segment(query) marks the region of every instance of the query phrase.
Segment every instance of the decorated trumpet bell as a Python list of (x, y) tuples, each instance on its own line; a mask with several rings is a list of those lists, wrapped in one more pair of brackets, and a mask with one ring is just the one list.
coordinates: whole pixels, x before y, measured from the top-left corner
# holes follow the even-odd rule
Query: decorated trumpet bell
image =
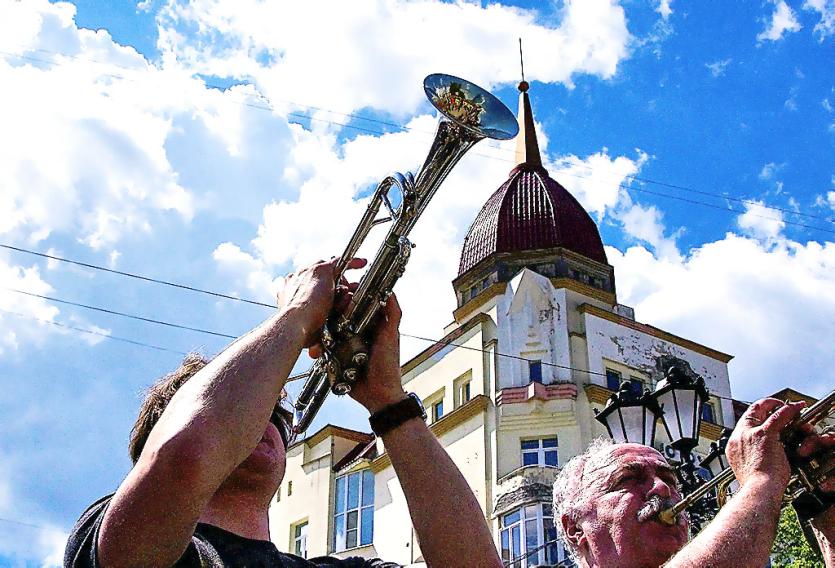
[(443, 74), (431, 74), (424, 79), (424, 90), (431, 103), (447, 118), (465, 128), (485, 137), (502, 140), (507, 140), (516, 136), (519, 129), (516, 117), (501, 101), (489, 92), (470, 82), (454, 76)]

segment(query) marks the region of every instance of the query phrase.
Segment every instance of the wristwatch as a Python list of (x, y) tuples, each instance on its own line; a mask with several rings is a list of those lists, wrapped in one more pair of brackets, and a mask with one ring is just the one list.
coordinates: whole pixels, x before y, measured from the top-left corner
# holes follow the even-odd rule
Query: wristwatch
[(370, 416), (369, 421), (372, 431), (379, 437), (396, 428), (407, 421), (413, 418), (420, 417), (425, 420), (427, 416), (425, 409), (419, 397), (413, 393), (408, 393), (406, 398), (398, 402), (385, 407)]

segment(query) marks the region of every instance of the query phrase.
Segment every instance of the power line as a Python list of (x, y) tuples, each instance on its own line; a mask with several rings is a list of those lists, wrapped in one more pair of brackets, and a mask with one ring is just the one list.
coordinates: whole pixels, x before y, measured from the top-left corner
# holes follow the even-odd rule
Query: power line
[(130, 339), (104, 333), (94, 330), (86, 329), (61, 323), (16, 312), (0, 309), (0, 312), (48, 324), (69, 330), (93, 335), (102, 337), (106, 339), (117, 341), (161, 351), (170, 352), (185, 356), (187, 353), (175, 350)]
[(237, 336), (169, 322), (145, 317), (94, 306), (74, 302), (16, 289), (3, 287), (5, 290), (24, 295), (62, 304), (69, 305), (86, 309), (150, 323), (185, 330), (206, 334), (229, 339), (237, 339)]
[(29, 527), (38, 529), (46, 531), (54, 531), (67, 532), (61, 529), (51, 528), (39, 525), (19, 521), (5, 518), (0, 518), (0, 522), (3, 522), (16, 525)]
[[(198, 332), (231, 339), (237, 339), (237, 336), (183, 325), (144, 317), (95, 306), (74, 302), (10, 288), (5, 289), (10, 291), (46, 300), (118, 316), (175, 328)], [(486, 350), (455, 343), (451, 340), (447, 341), (433, 339), (401, 332), (401, 336), (442, 345), (458, 347), (468, 350), (489, 354), (492, 352)], [(541, 365), (567, 370), (574, 372), (606, 377), (606, 373), (577, 368), (544, 361), (540, 361)], [(524, 361), (531, 361), (523, 357), (494, 351), (495, 356)], [(729, 400), (739, 400), (714, 394), (717, 398)], [(300, 379), (304, 374), (296, 375)]]
[(168, 286), (218, 297), (270, 308), (275, 308), (275, 306), (270, 304), (199, 288), (192, 286), (154, 278), (129, 272), (112, 269), (98, 265), (60, 257), (53, 255), (22, 248), (6, 244), (0, 244), (0, 248), (6, 249), (37, 256), (51, 260), (67, 263), (87, 268), (115, 274), (140, 280)]
[[(817, 219), (832, 223), (832, 218), (825, 217), (764, 204), (756, 201), (701, 190), (677, 184), (673, 184), (635, 175), (627, 175), (623, 177), (646, 183), (655, 184), (674, 189), (736, 202), (793, 215)], [(396, 128), (406, 132), (415, 130), (409, 127), (395, 123), (352, 113), (346, 113), (290, 101), (280, 101), (287, 105), (321, 111)], [(300, 113), (288, 112), (286, 116), (317, 122), (321, 122), (376, 135), (382, 135), (386, 132), (314, 117)], [(747, 213), (736, 209), (719, 207), (715, 205), (696, 200), (690, 200), (667, 194), (653, 192), (619, 184), (621, 188), (684, 201), (734, 213)], [(39, 51), (62, 56), (81, 61), (87, 61), (102, 65), (109, 65), (131, 71), (142, 71), (137, 69), (106, 63), (42, 49), (35, 49)], [(756, 217), (829, 233), (835, 232), (817, 227), (770, 217), (752, 214)], [(275, 106), (270, 103), (260, 105), (248, 102), (233, 100), (229, 102), (261, 110), (276, 111)], [(9, 56), (54, 65), (58, 62), (1, 51), (0, 53)], [(513, 163), (514, 161), (476, 152), (472, 153), (482, 157)], [(221, 86), (212, 84), (203, 77), (196, 74), (207, 87), (224, 90)], [(559, 174), (584, 179), (589, 177), (563, 172)], [(109, 75), (127, 81), (136, 81), (120, 75)], [(513, 151), (496, 147), (499, 152), (509, 154)], [(594, 171), (591, 166), (581, 165), (585, 169)]]

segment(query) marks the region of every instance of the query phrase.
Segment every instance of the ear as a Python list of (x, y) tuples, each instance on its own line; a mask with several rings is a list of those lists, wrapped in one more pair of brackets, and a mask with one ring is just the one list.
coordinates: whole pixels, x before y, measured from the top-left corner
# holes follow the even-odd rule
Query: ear
[(572, 544), (575, 549), (582, 550), (582, 549), (586, 542), (586, 537), (581, 526), (576, 521), (572, 520), (569, 516), (564, 514), (560, 519), (565, 536)]

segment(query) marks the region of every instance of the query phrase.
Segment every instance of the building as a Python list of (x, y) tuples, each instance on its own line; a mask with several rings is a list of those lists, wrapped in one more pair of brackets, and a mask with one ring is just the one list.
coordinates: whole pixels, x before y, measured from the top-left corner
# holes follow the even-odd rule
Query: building
[[(517, 166), (479, 212), (464, 242), (458, 275), (452, 283), (458, 306), (443, 338), (402, 366), (404, 387), (420, 396), (428, 410), (431, 427), (475, 491), (504, 558), (520, 568), (556, 564), (565, 554), (560, 543), (545, 545), (556, 538), (551, 509), (551, 487), (560, 466), (606, 432), (593, 415), (625, 381), (633, 388), (652, 388), (673, 359), (704, 379), (713, 397), (705, 407), (698, 454), (708, 453), (710, 442), (735, 423), (727, 367), (731, 356), (636, 320), (632, 309), (617, 303), (614, 269), (608, 262), (597, 226), (578, 201), (542, 168), (526, 82), (520, 88)], [(311, 557), (324, 554), (374, 556), (406, 565), (423, 561), (409, 517), (406, 502), (383, 445), (370, 434), (330, 425), (288, 449), (287, 475), (269, 514), (278, 548)], [(659, 448), (675, 459), (675, 452), (664, 446), (663, 433)]]

